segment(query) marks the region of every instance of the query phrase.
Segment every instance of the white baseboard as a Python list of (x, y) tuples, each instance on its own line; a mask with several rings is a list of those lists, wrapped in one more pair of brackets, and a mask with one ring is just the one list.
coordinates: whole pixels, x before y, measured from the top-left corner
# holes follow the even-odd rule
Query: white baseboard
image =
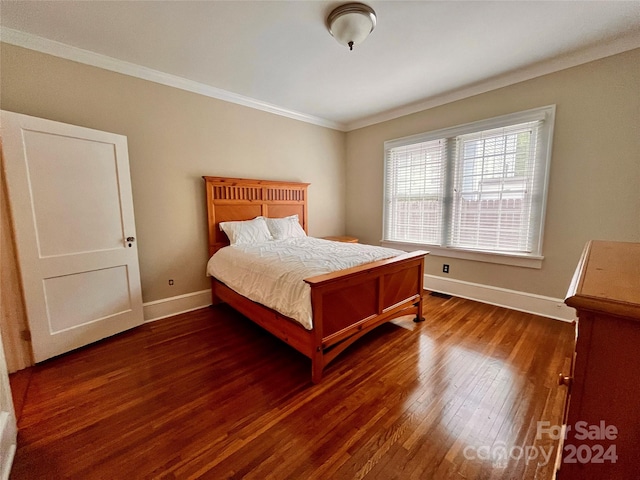
[(446, 278), (438, 276), (424, 274), (424, 286), (426, 290), (434, 291), (502, 307), (569, 322), (576, 318), (576, 313), (574, 309), (566, 305), (562, 299), (544, 296), (518, 291)]
[[(561, 299), (485, 285), (431, 275), (424, 275), (424, 289), (449, 294), (455, 296), (550, 318), (566, 321), (572, 321), (577, 317), (574, 309), (567, 306)], [(150, 322), (202, 308), (211, 305), (211, 290), (206, 290), (200, 291), (149, 302), (143, 304), (145, 322)]]
[(209, 306), (212, 302), (211, 297), (211, 290), (204, 290), (144, 303), (143, 308), (145, 323), (158, 320), (175, 315), (191, 311)]

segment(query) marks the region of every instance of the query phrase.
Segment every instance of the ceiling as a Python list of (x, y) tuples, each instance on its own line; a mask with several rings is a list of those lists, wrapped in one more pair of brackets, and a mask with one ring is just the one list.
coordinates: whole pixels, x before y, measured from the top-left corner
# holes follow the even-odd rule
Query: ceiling
[(173, 85), (345, 131), (634, 48), (640, 47), (640, 1), (469, 1), (367, 1), (377, 12), (378, 25), (367, 40), (350, 51), (330, 36), (324, 24), (330, 10), (345, 2), (321, 1), (0, 1), (2, 40)]

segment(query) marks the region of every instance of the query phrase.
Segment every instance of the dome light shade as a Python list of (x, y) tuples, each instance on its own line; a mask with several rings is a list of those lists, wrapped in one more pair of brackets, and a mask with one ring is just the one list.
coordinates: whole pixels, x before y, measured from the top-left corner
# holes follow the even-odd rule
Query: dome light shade
[(361, 3), (349, 3), (338, 7), (331, 12), (327, 19), (327, 26), (332, 36), (341, 44), (347, 46), (352, 50), (354, 45), (362, 43), (374, 29), (376, 25), (376, 15), (374, 10), (370, 7)]

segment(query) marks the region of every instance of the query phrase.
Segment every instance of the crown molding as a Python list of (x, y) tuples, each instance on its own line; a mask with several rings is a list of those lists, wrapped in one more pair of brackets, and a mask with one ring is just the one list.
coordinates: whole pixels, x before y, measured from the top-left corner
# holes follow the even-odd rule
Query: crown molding
[(0, 26), (0, 41), (6, 43), (84, 64), (157, 83), (255, 109), (300, 121), (340, 131), (346, 131), (346, 125), (336, 122), (295, 111), (208, 85), (107, 56), (10, 28)]
[(525, 81), (614, 55), (638, 48), (640, 48), (640, 35), (635, 34), (619, 37), (609, 42), (598, 44), (586, 49), (581, 50), (504, 74), (469, 86), (434, 96), (434, 97), (354, 121), (346, 124), (347, 132), (373, 125), (436, 107)]
[(443, 93), (427, 99), (350, 122), (344, 123), (337, 122), (295, 111), (218, 88), (86, 50), (24, 32), (0, 26), (0, 41), (80, 63), (89, 65), (183, 90), (316, 125), (344, 132), (348, 132), (436, 107), (566, 69), (640, 47), (640, 36), (635, 33), (546, 61), (542, 62), (449, 92)]

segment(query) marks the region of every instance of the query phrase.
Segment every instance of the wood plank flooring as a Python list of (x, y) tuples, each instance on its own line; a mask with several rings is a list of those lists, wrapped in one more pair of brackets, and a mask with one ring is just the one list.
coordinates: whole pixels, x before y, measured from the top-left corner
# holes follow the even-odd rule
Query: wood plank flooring
[[(558, 372), (568, 371), (574, 338), (570, 324), (456, 298), (446, 299), (426, 295), (424, 307), (426, 322), (417, 324), (406, 318), (381, 326), (348, 349), (330, 365), (320, 386), (310, 383), (310, 361), (226, 306), (217, 306), (154, 322), (10, 376), (20, 416), (18, 446), (11, 479), (187, 479), (194, 478), (217, 479), (551, 479), (557, 443), (548, 438), (536, 439), (537, 420), (560, 424), (566, 391), (556, 383)], [(483, 455), (502, 446), (518, 457), (518, 447), (551, 451), (550, 460), (520, 458), (484, 459)]]

